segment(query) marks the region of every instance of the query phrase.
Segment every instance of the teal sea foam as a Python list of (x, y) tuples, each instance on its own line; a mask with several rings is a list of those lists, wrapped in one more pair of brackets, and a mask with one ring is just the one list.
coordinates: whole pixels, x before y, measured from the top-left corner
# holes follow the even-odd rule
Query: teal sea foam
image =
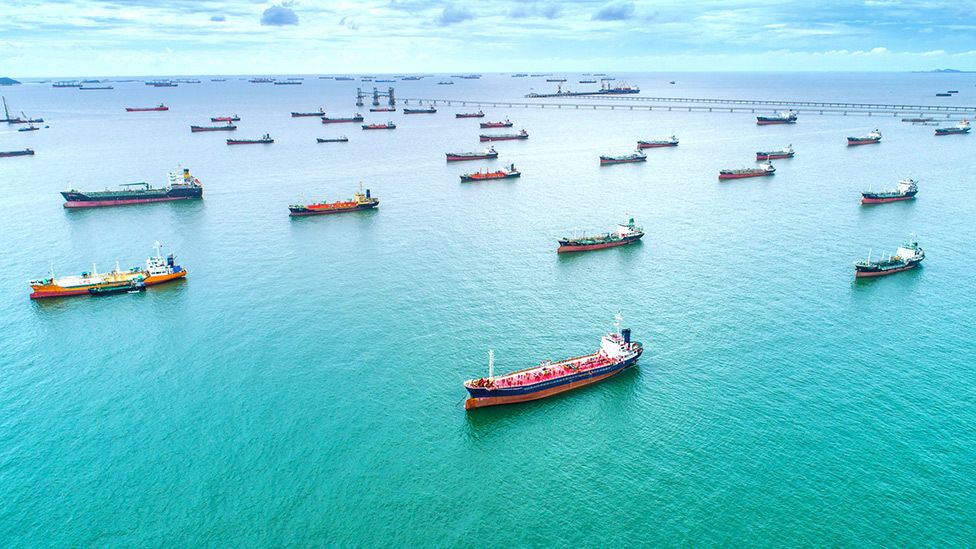
[[(32, 146), (37, 157), (0, 159), (0, 233), (4, 247), (0, 286), (0, 537), (6, 546), (580, 546), (834, 546), (966, 546), (976, 539), (976, 417), (974, 351), (973, 136), (933, 137), (931, 127), (901, 123), (898, 117), (802, 115), (795, 126), (755, 127), (753, 114), (485, 108), (486, 120), (509, 118), (532, 135), (528, 141), (496, 143), (498, 162), (444, 163), (444, 151), (479, 150), (477, 120), (453, 119), (471, 107), (440, 107), (436, 115), (369, 114), (353, 105), (356, 83), (308, 79), (300, 86), (253, 85), (239, 80), (157, 89), (133, 82), (99, 93), (28, 84), (4, 90), (10, 103), (52, 126), (26, 134), (0, 127), (0, 151)], [(953, 102), (976, 104), (968, 75), (872, 74), (805, 75), (623, 75), (650, 95), (932, 103), (934, 90), (960, 89)], [(637, 367), (597, 385), (537, 402), (464, 413), (462, 380), (484, 374), (490, 347), (500, 371), (593, 351), (618, 310), (646, 349)], [(135, 295), (30, 302), (27, 281), (54, 266), (62, 273), (143, 262), (157, 239), (189, 269), (188, 279)], [(63, 211), (59, 192), (69, 185), (95, 190), (141, 179), (158, 184), (180, 162), (206, 185), (204, 201), (79, 211)], [(541, 81), (490, 75), (437, 87), (438, 78), (396, 83), (398, 96), (517, 99)], [(852, 261), (895, 247), (915, 231), (928, 256), (921, 268), (878, 280), (854, 281)], [(554, 253), (560, 235), (607, 230), (630, 214), (648, 231), (642, 243), (565, 257)], [(382, 202), (377, 211), (289, 220), (288, 203), (350, 197), (362, 180)], [(754, 152), (793, 143), (797, 158), (777, 161), (774, 177), (718, 183), (719, 169), (754, 166)], [(272, 146), (226, 147), (224, 134), (190, 134), (188, 126), (236, 112), (242, 117), (234, 137), (274, 136)], [(321, 105), (332, 115), (367, 114), (367, 122), (396, 121), (396, 131), (372, 132), (288, 116)], [(659, 139), (675, 133), (682, 142), (678, 148), (649, 150), (647, 163), (599, 168), (598, 155), (628, 153), (639, 139)], [(920, 180), (918, 201), (861, 207), (859, 191), (890, 187), (905, 176)], [(513, 162), (523, 173), (521, 179), (461, 185), (458, 174)], [(847, 148), (845, 139), (878, 127), (885, 136), (880, 146)], [(123, 106), (169, 104), (169, 113), (125, 113)], [(342, 134), (350, 143), (316, 145), (315, 138)]]

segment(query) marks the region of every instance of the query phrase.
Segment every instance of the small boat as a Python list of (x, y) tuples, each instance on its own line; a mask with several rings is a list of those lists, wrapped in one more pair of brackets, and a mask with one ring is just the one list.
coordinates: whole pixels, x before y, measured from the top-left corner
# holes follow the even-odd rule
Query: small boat
[(899, 181), (895, 189), (877, 192), (870, 191), (862, 192), (862, 197), (861, 204), (878, 204), (899, 201), (914, 200), (918, 191), (917, 186), (917, 182), (911, 179), (904, 179)]
[(291, 112), (291, 117), (324, 117), (325, 113), (324, 109), (320, 107), (319, 111), (305, 112)]
[(480, 110), (475, 113), (455, 113), (455, 117), (459, 119), (474, 118), (482, 118), (486, 115)]
[(643, 141), (645, 140), (638, 141), (638, 150), (652, 148), (673, 147), (678, 146), (679, 142), (676, 136), (672, 135), (669, 139), (661, 140)]
[(569, 237), (559, 239), (558, 253), (586, 251), (622, 246), (640, 240), (644, 235), (643, 229), (637, 226), (632, 216), (627, 222), (618, 224), (616, 231), (595, 236)]
[(938, 97), (950, 97), (953, 95), (949, 93), (936, 93), (935, 95)]
[(136, 293), (146, 291), (146, 285), (140, 277), (126, 282), (120, 282), (101, 284), (88, 288), (88, 294), (95, 296), (105, 296), (123, 293)]
[(952, 94), (959, 93), (958, 90), (947, 90), (947, 93)]
[(374, 124), (362, 125), (362, 130), (389, 130), (396, 129), (396, 125), (391, 121), (387, 122), (389, 123), (383, 124)]
[(886, 258), (883, 254), (880, 260), (872, 260), (870, 250), (867, 260), (855, 262), (855, 274), (856, 278), (884, 276), (911, 269), (917, 266), (925, 257), (924, 251), (914, 238), (897, 249), (894, 255), (890, 255)]
[(635, 152), (627, 155), (612, 156), (602, 155), (600, 157), (600, 166), (615, 164), (643, 162), (647, 161), (647, 156), (639, 150)]
[(322, 117), (321, 119), (323, 124), (340, 123), (347, 123), (362, 122), (364, 119), (363, 115), (358, 113), (351, 117), (342, 117), (338, 118)]
[(492, 147), (489, 148), (481, 152), (470, 152), (450, 153), (446, 153), (446, 162), (474, 160), (497, 159), (498, 157), (498, 152)]
[(509, 134), (487, 135), (483, 134), (479, 136), (480, 142), (493, 141), (518, 140), (526, 140), (529, 138), (529, 134), (523, 129), (518, 134)]
[(970, 122), (967, 120), (962, 120), (953, 127), (935, 128), (935, 136), (940, 136), (960, 134), (967, 134), (971, 131)]
[(857, 137), (847, 137), (847, 142), (848, 146), (854, 146), (872, 144), (880, 143), (882, 136), (881, 132), (876, 128), (865, 136)]
[(190, 125), (191, 132), (200, 132), (223, 131), (233, 131), (237, 129), (237, 127), (231, 123), (227, 123), (227, 124), (219, 126), (206, 126)]
[(20, 128), (16, 131), (21, 132), (36, 131), (40, 129), (40, 128), (39, 128), (32, 123), (26, 127)]
[(772, 116), (757, 116), (757, 125), (791, 124), (796, 123), (798, 114), (794, 111), (790, 110), (791, 111), (784, 111)]
[(463, 174), (459, 177), (462, 182), (470, 182), (490, 180), (514, 178), (519, 178), (521, 174), (512, 163), (508, 168), (489, 172), (478, 172)]
[(403, 114), (433, 114), (437, 112), (433, 106), (423, 108), (403, 108)]
[(26, 148), (22, 150), (8, 151), (0, 151), (0, 158), (5, 157), (28, 156), (36, 154), (32, 149)]
[(265, 133), (261, 138), (257, 139), (227, 139), (227, 145), (255, 144), (269, 144), (274, 143), (274, 139), (270, 138), (270, 134)]
[(783, 149), (772, 151), (760, 151), (756, 152), (756, 161), (766, 161), (776, 159), (794, 158), (795, 152), (791, 145), (789, 145)]
[(372, 107), (368, 110), (371, 112), (394, 112), (397, 110), (396, 107), (390, 106), (386, 106), (388, 107)]
[(240, 117), (235, 114), (231, 116), (211, 117), (211, 122), (233, 122), (240, 121)]
[(377, 79), (373, 81), (376, 83), (393, 83), (397, 82), (393, 79)]
[(317, 143), (332, 143), (347, 142), (350, 140), (345, 136), (341, 136), (337, 138), (316, 138)]
[(438, 85), (453, 85), (456, 84), (452, 81), (440, 81), (439, 80)]
[(170, 109), (162, 103), (160, 103), (154, 107), (127, 107), (124, 109), (128, 112), (146, 112), (163, 111), (167, 111)]
[(547, 82), (556, 83), (563, 83), (567, 81), (567, 79), (563, 78), (550, 78), (546, 80)]
[(731, 169), (721, 170), (719, 176), (719, 180), (746, 178), (752, 177), (769, 176), (774, 175), (775, 169), (771, 163), (767, 162), (756, 168)]
[(512, 127), (513, 123), (507, 118), (503, 121), (495, 122), (486, 122), (480, 123), (480, 129), (499, 128), (503, 128)]
[(361, 183), (360, 191), (356, 193), (352, 199), (333, 202), (323, 202), (308, 204), (297, 204), (289, 206), (290, 216), (295, 217), (330, 214), (372, 209), (378, 206), (379, 200), (371, 196), (369, 188), (363, 191)]

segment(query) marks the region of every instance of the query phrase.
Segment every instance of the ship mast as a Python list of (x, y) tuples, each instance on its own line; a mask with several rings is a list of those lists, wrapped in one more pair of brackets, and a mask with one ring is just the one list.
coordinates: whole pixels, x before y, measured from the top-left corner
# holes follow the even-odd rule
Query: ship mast
[(5, 121), (9, 122), (10, 121), (9, 112), (6, 101), (5, 96), (1, 98), (3, 103), (5, 114)]
[(489, 374), (488, 379), (491, 380), (493, 379), (493, 375), (494, 357), (493, 350), (489, 349), (488, 351), (489, 363)]
[(615, 315), (614, 319), (614, 323), (615, 331), (619, 334), (621, 330), (622, 314), (618, 311)]
[(156, 250), (158, 259), (162, 259), (161, 256), (161, 243), (158, 241), (156, 241), (154, 246)]

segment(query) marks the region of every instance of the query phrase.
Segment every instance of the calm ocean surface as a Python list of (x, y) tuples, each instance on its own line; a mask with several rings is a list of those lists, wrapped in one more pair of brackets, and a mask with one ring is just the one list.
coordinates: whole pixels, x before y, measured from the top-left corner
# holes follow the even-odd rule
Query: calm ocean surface
[[(485, 109), (488, 119), (509, 118), (532, 134), (528, 141), (496, 143), (499, 161), (444, 164), (446, 150), (480, 150), (478, 121), (453, 118), (471, 107), (441, 107), (436, 115), (371, 114), (353, 104), (358, 83), (307, 78), (302, 86), (255, 85), (237, 79), (164, 89), (123, 82), (114, 90), (85, 92), (34, 84), (1, 89), (12, 109), (45, 118), (51, 128), (25, 134), (0, 126), (0, 150), (35, 148), (36, 157), (0, 159), (0, 542), (5, 546), (581, 546), (966, 546), (976, 538), (976, 379), (974, 135), (934, 138), (933, 128), (884, 117), (802, 115), (795, 126), (756, 127), (753, 114), (513, 109)], [(649, 95), (975, 105), (976, 77), (964, 74), (617, 74)], [(489, 347), (500, 371), (593, 351), (618, 310), (646, 349), (638, 367), (598, 385), (541, 401), (465, 413), (462, 379), (484, 375)], [(188, 279), (134, 295), (31, 302), (27, 282), (54, 267), (59, 275), (144, 263), (157, 239), (189, 269)], [(158, 185), (181, 163), (205, 183), (204, 201), (66, 212), (59, 192), (71, 185), (88, 191), (143, 180)], [(395, 84), (398, 96), (516, 100), (530, 89), (553, 89), (539, 79), (490, 76), (437, 87), (439, 77)], [(559, 235), (607, 230), (632, 213), (648, 234), (638, 245), (564, 257), (554, 253)], [(886, 278), (854, 282), (852, 261), (895, 248), (914, 231), (928, 254), (922, 268)], [(290, 202), (351, 197), (361, 181), (382, 201), (377, 211), (304, 219), (287, 217)], [(773, 177), (718, 183), (719, 169), (754, 165), (754, 151), (791, 144), (798, 152)], [(274, 136), (272, 146), (227, 147), (224, 133), (190, 134), (188, 126), (237, 112), (242, 118), (235, 137)], [(648, 163), (599, 168), (597, 155), (632, 151), (635, 141), (673, 134), (681, 139), (679, 148), (648, 151)], [(357, 125), (322, 126), (316, 118), (291, 119), (288, 112), (321, 107), (336, 117), (362, 111), (370, 122), (397, 121), (395, 132), (362, 132)], [(920, 180), (918, 201), (860, 207), (859, 191), (892, 187), (904, 176)], [(517, 180), (461, 185), (458, 174), (513, 162), (524, 174)], [(844, 139), (878, 127), (885, 137), (879, 146), (847, 148)], [(149, 106), (162, 100), (171, 112), (125, 114), (123, 106)], [(316, 145), (315, 138), (342, 134), (350, 143)], [(933, 97), (948, 88), (961, 90), (955, 98)]]

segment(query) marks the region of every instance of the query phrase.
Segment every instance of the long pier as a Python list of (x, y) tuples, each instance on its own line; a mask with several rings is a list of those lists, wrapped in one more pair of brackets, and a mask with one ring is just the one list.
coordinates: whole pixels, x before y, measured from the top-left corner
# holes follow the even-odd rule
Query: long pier
[(919, 105), (868, 103), (729, 99), (654, 97), (595, 95), (591, 96), (571, 96), (577, 100), (596, 100), (585, 103), (566, 101), (541, 101), (472, 100), (433, 98), (410, 98), (403, 100), (407, 104), (414, 102), (432, 105), (519, 108), (536, 108), (607, 110), (742, 113), (768, 112), (776, 108), (793, 110), (803, 114), (837, 115), (902, 116), (910, 115), (921, 116), (943, 115), (947, 118), (958, 116), (976, 117), (976, 106)]

